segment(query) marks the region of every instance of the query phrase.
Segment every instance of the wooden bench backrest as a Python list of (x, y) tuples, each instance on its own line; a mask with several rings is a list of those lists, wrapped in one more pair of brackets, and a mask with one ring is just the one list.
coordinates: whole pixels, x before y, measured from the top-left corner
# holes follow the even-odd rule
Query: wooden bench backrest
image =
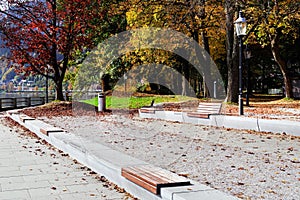
[(199, 105), (197, 109), (197, 112), (211, 114), (219, 114), (221, 110), (222, 103), (201, 103), (203, 102), (199, 103)]
[(210, 115), (215, 114), (220, 114), (222, 105), (222, 103), (204, 102), (200, 102), (196, 112), (189, 112), (188, 111), (187, 116), (191, 117), (200, 118), (209, 118)]

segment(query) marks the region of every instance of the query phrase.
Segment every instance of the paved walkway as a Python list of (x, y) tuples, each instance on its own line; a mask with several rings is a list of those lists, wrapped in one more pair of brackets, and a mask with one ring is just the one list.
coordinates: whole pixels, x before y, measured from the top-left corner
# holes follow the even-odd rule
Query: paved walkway
[(49, 200), (53, 199), (64, 200), (70, 199), (74, 200), (78, 199), (82, 200), (91, 199), (115, 200), (130, 199), (126, 193), (121, 193), (114, 189), (114, 185), (111, 185), (100, 177), (70, 158), (70, 157), (47, 145), (41, 144), (40, 140), (32, 138), (19, 129), (14, 129), (7, 127), (4, 122), (0, 117), (0, 200), (31, 200), (35, 199), (42, 200)]

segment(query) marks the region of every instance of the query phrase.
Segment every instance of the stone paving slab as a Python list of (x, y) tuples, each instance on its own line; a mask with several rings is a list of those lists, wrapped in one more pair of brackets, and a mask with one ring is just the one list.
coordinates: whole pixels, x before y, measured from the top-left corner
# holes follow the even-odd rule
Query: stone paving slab
[(41, 200), (45, 199), (49, 200), (53, 199), (60, 200), (73, 199), (71, 200), (92, 199), (114, 199), (119, 200), (128, 198), (127, 193), (120, 193), (109, 186), (108, 183), (98, 180), (96, 175), (90, 175), (90, 171), (81, 164), (76, 164), (70, 157), (66, 156), (49, 146), (42, 144), (40, 140), (32, 138), (28, 136), (21, 136), (22, 131), (10, 128), (3, 124), (3, 119), (0, 119), (0, 145), (1, 149), (0, 154), (0, 199), (3, 200)]

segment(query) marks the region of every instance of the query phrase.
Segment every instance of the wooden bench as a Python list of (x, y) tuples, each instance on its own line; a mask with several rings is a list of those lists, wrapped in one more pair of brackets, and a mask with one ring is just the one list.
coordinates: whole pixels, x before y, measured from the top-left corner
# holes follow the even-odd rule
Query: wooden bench
[(141, 165), (137, 166), (134, 166), (122, 168), (122, 176), (136, 184), (153, 193), (160, 196), (160, 192), (161, 188), (165, 187), (169, 187), (182, 186), (191, 185), (190, 181), (187, 179), (164, 169), (150, 165)]
[(154, 111), (163, 110), (162, 107), (158, 106), (154, 106), (154, 100), (152, 100), (150, 106), (142, 106), (144, 107), (140, 108), (140, 112), (145, 113), (150, 113), (154, 114), (156, 112)]
[(48, 136), (49, 136), (49, 133), (58, 132), (63, 132), (65, 131), (59, 128), (53, 127), (42, 127), (41, 129), (40, 127), (40, 132)]
[(24, 121), (30, 120), (34, 120), (36, 119), (26, 115), (20, 115), (20, 120), (24, 123), (26, 122)]
[(200, 118), (209, 118), (210, 115), (215, 114), (220, 114), (221, 109), (222, 105), (222, 103), (204, 102), (200, 102), (196, 112), (189, 112), (188, 111), (187, 116), (191, 117)]

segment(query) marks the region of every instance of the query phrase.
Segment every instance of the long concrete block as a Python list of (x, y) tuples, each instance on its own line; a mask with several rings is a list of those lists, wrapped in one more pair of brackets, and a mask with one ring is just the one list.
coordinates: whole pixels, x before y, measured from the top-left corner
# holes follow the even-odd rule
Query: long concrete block
[(20, 113), (17, 113), (13, 112), (9, 114), (9, 117), (13, 120), (20, 124), (21, 125), (25, 127), (29, 130), (34, 133), (39, 137), (43, 139), (47, 139), (47, 136), (43, 134), (40, 133), (40, 127), (35, 124), (40, 122), (37, 122), (37, 120), (32, 120), (26, 121), (26, 125), (23, 121), (20, 116)]
[(196, 192), (203, 191), (210, 191), (214, 190), (214, 189), (204, 185), (191, 182), (194, 184), (189, 186), (173, 187), (165, 188), (161, 188), (161, 195), (162, 199), (167, 200), (174, 200), (174, 196), (175, 194)]
[[(237, 116), (223, 116), (223, 127), (227, 128), (244, 129), (254, 130), (259, 131), (258, 126), (258, 119), (254, 118), (250, 118)], [(219, 116), (216, 117), (220, 118)]]
[[(126, 189), (126, 191), (141, 199), (150, 200), (162, 200), (159, 196), (153, 194), (137, 185), (133, 183), (121, 176), (121, 167), (131, 165), (147, 164), (147, 163), (111, 149), (101, 144), (97, 148), (95, 145), (91, 145), (91, 141), (86, 141), (87, 143), (86, 147), (81, 149), (72, 147), (69, 143), (77, 137), (69, 133), (67, 137), (59, 133), (54, 134), (50, 135), (51, 141), (53, 145), (67, 153), (74, 158), (79, 162), (88, 167), (97, 173), (104, 176), (109, 180), (113, 182), (119, 186)], [(85, 140), (81, 138), (82, 144), (85, 143)], [(91, 149), (88, 147), (92, 147)]]
[(186, 114), (188, 113), (183, 113), (183, 120), (185, 123), (189, 123), (201, 125), (205, 125), (210, 126), (211, 124), (211, 122), (210, 118), (206, 118), (190, 117)]
[(181, 112), (167, 111), (156, 111), (155, 113), (156, 119), (160, 119), (164, 120), (173, 121), (182, 122), (183, 120), (182, 114)]
[(238, 198), (227, 194), (223, 192), (216, 190), (198, 190), (200, 191), (186, 192), (178, 192), (173, 194), (173, 196), (172, 200), (238, 200)]
[(22, 125), (26, 127), (31, 131), (34, 132), (37, 136), (43, 139), (48, 140), (48, 136), (53, 133), (57, 132), (61, 132), (63, 133), (65, 132), (61, 129), (56, 127), (54, 127), (40, 120), (29, 120), (31, 121), (27, 121)]
[(300, 122), (291, 121), (285, 120), (272, 120), (262, 119), (258, 119), (258, 127), (259, 131), (269, 132), (278, 133), (286, 133), (291, 134), (296, 136), (300, 136)]
[(186, 113), (182, 112), (182, 113), (170, 111), (157, 111), (154, 113), (149, 114), (147, 113), (140, 113), (140, 117), (145, 118), (159, 119), (163, 120), (172, 121), (176, 121), (188, 123), (208, 126), (212, 126), (230, 128), (238, 129), (243, 130), (252, 130), (265, 132), (280, 133), (285, 133), (291, 135), (300, 136), (300, 122), (295, 121), (281, 120), (272, 120), (255, 118), (251, 118), (243, 116), (238, 116), (216, 115), (210, 115), (208, 119), (193, 117), (189, 117)]
[(139, 116), (142, 118), (153, 118), (151, 119), (156, 118), (155, 112), (153, 113), (149, 113), (141, 112), (139, 109)]

